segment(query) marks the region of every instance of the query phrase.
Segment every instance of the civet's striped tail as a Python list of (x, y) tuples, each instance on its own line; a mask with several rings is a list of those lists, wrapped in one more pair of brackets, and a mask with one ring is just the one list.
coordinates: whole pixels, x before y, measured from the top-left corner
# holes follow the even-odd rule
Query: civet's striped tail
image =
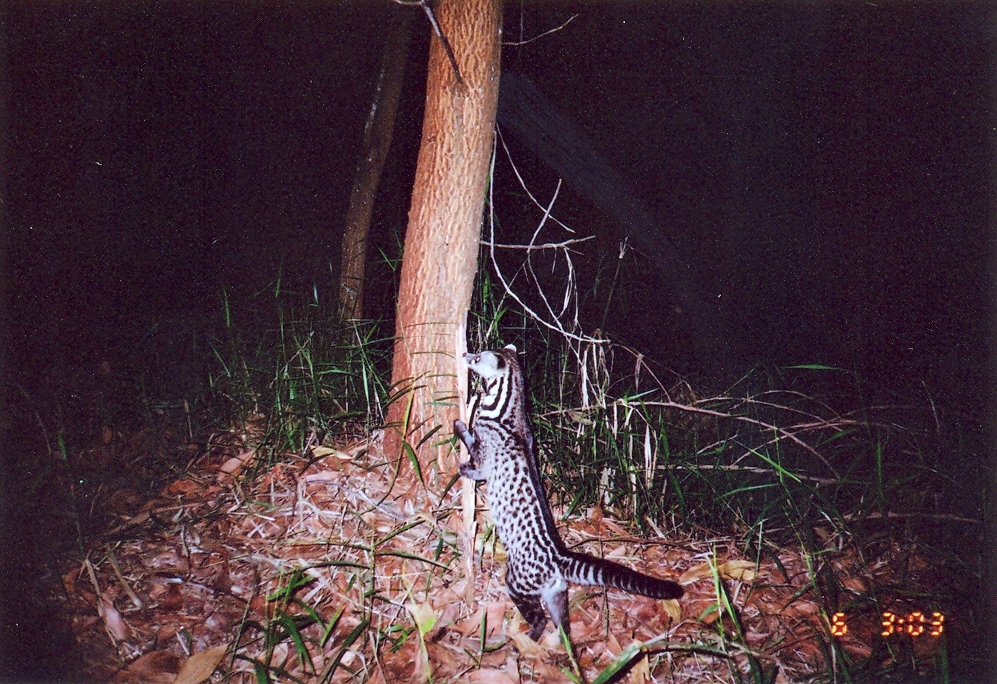
[(568, 581), (576, 584), (587, 585), (609, 586), (621, 589), (630, 593), (646, 596), (657, 599), (676, 599), (684, 594), (683, 588), (675, 582), (657, 578), (632, 570), (612, 561), (578, 553), (568, 552), (568, 556), (562, 563), (562, 572)]

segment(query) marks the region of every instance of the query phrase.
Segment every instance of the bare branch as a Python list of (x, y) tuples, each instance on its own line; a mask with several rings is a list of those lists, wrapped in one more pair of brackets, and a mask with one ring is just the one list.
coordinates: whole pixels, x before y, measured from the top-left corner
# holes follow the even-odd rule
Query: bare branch
[[(540, 209), (546, 210), (545, 205), (539, 202), (529, 189), (526, 184), (519, 171), (505, 142), (500, 128), (497, 128), (497, 136), (502, 145), (504, 151), (520, 186), (532, 202)], [(574, 234), (576, 231), (554, 217), (550, 217), (554, 222), (567, 231)]]
[(452, 49), (437, 20), (428, 0), (393, 0), (396, 4), (408, 6), (418, 6), (422, 7), (428, 18), (436, 35), (440, 40), (442, 45), (455, 73), (456, 79), (459, 84), (463, 85), (463, 81)]
[[(489, 220), (490, 240), (486, 243), (490, 245), (490, 257), (496, 274), (507, 294), (527, 313), (540, 324), (560, 334), (567, 339), (582, 343), (605, 344), (607, 341), (576, 334), (566, 330), (561, 322), (555, 317), (553, 323), (548, 321), (525, 303), (512, 288), (499, 266), (495, 256), (494, 221), (494, 183), (490, 183), (489, 188)], [(533, 201), (541, 206), (527, 189), (517, 169), (516, 174), (522, 186)], [(493, 178), (497, 150), (493, 148), (493, 153), (491, 163), (491, 174)]]
[(511, 42), (503, 42), (502, 45), (507, 46), (520, 46), (528, 44), (546, 36), (564, 29), (569, 23), (579, 16), (578, 14), (574, 14), (562, 24), (532, 38), (520, 41)]
[(495, 243), (488, 241), (481, 241), (481, 243), (487, 246), (502, 249), (536, 251), (548, 249), (563, 249), (571, 245), (591, 240), (596, 237), (593, 235), (582, 238), (571, 239), (560, 242), (536, 245), (532, 244), (526, 245)]

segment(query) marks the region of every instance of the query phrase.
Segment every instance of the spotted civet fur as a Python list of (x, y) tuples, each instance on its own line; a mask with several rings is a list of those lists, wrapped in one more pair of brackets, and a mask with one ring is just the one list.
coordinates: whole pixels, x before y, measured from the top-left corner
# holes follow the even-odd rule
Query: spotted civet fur
[(507, 553), (506, 581), (508, 593), (530, 626), (530, 635), (535, 641), (542, 635), (547, 620), (545, 606), (556, 626), (569, 630), (567, 583), (618, 587), (626, 591), (655, 598), (670, 599), (681, 597), (684, 591), (677, 583), (648, 576), (613, 562), (568, 550), (557, 531), (540, 478), (533, 436), (528, 417), (523, 375), (514, 345), (509, 345), (500, 351), (464, 355), (463, 360), (469, 369), (481, 377), (481, 396), (470, 429), (460, 419), (454, 422), (455, 432), (468, 448), (472, 458), (459, 466), (461, 476), (488, 482), (488, 500), (498, 533)]

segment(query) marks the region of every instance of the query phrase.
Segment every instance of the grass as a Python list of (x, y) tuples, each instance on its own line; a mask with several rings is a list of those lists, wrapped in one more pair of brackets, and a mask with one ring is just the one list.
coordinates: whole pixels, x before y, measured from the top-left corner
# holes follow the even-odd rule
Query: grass
[[(598, 506), (643, 528), (686, 528), (730, 535), (750, 557), (778, 561), (778, 551), (788, 545), (800, 548), (812, 566), (811, 592), (819, 599), (829, 631), (832, 614), (843, 607), (881, 608), (876, 588), (847, 589), (831, 558), (848, 544), (873, 557), (887, 544), (910, 543), (944, 554), (940, 539), (973, 514), (958, 503), (983, 495), (967, 486), (969, 479), (946, 474), (942, 447), (963, 437), (938, 423), (933, 431), (904, 427), (904, 419), (916, 415), (898, 408), (861, 406), (858, 382), (854, 396), (826, 398), (777, 386), (840, 386), (841, 370), (815, 365), (784, 369), (755, 369), (724, 393), (703, 397), (679, 378), (661, 381), (667, 375), (630, 351), (603, 340), (571, 341), (536, 326), (485, 277), (480, 280), (469, 338), (472, 348), (493, 348), (512, 340), (525, 354), (533, 404), (534, 427), (552, 497), (565, 505), (566, 514)], [(278, 285), (273, 290), (277, 325), (247, 335), (226, 302), (223, 328), (211, 343), (216, 363), (210, 382), (209, 402), (228, 418), (266, 415), (266, 430), (259, 441), (267, 455), (260, 465), (270, 465), (286, 451), (302, 453), (328, 436), (351, 431), (368, 434), (383, 422), (390, 395), (390, 339), (369, 322), (338, 329), (313, 301), (292, 308)], [(881, 676), (914, 676), (926, 665), (894, 643), (878, 646), (864, 659), (855, 659), (827, 632), (821, 637), (826, 660), (838, 669), (825, 677), (861, 681)], [(727, 584), (718, 574), (714, 579), (719, 630), (707, 652), (745, 654), (746, 672), (733, 668), (729, 676), (740, 681), (771, 682), (775, 671), (747, 648), (741, 620)], [(266, 640), (289, 639), (304, 660), (308, 657), (294, 630), (304, 622), (329, 629), (307, 605), (291, 618), (285, 593), (268, 626), (259, 627)], [(948, 588), (934, 595), (912, 597), (935, 606), (959, 604)], [(964, 571), (970, 584), (980, 577), (972, 559), (954, 558), (949, 560)], [(954, 656), (947, 651), (930, 666), (946, 674)], [(971, 614), (970, 633), (983, 617)], [(381, 634), (374, 641), (398, 639), (398, 635)]]
[[(597, 507), (646, 531), (726, 539), (757, 566), (783, 567), (783, 550), (793, 548), (806, 560), (808, 582), (793, 600), (809, 597), (820, 606), (822, 627), (807, 633), (823, 652), (823, 681), (900, 681), (929, 673), (943, 680), (976, 669), (984, 617), (974, 603), (981, 579), (978, 501), (986, 498), (972, 430), (936, 407), (867, 406), (859, 382), (843, 371), (814, 364), (793, 368), (752, 370), (725, 392), (706, 395), (630, 350), (602, 339), (567, 338), (533, 322), (484, 271), (479, 279), (469, 331), (470, 349), (495, 348), (512, 341), (523, 352), (532, 400), (532, 418), (550, 495), (565, 516)], [(389, 385), (392, 341), (378, 322), (331, 323), (333, 314), (313, 293), (287, 292), (279, 280), (253, 301), (237, 307), (223, 295), (219, 320), (200, 345), (208, 370), (203, 390), (183, 408), (184, 433), (201, 434), (230, 430), (255, 449), (256, 461), (240, 476), (243, 488), (293, 453), (305, 458), (319, 445), (370, 437), (384, 422), (388, 403), (400, 398)], [(312, 603), (306, 566), (289, 570), (265, 599), (266, 616), (243, 618), (231, 657), (251, 663), (257, 681), (330, 681), (348, 671), (344, 657), (354, 649), (397, 651), (416, 640), (423, 655), (437, 615), (424, 610), (415, 592), (394, 621), (374, 620), (383, 599), (373, 587), (382, 546), (398, 529), (355, 547), (369, 564), (353, 571), (367, 593), (360, 621), (343, 631), (343, 608)], [(764, 683), (775, 677), (774, 645), (759, 641), (743, 611), (749, 600), (738, 587), (749, 586), (715, 552), (709, 555), (713, 590), (709, 608), (698, 616), (699, 636), (693, 641), (661, 637), (629, 645), (593, 681), (616, 681), (631, 668), (685, 653), (713, 666), (725, 662), (724, 680)], [(49, 456), (36, 463), (35, 488), (62, 486), (70, 532), (84, 549), (94, 541), (82, 519), (94, 502), (84, 440), (66, 438), (70, 425), (49, 429), (38, 415)], [(838, 610), (872, 621), (888, 608), (906, 616), (915, 608), (951, 615), (952, 630), (938, 653), (920, 653), (912, 639), (871, 640), (867, 651), (850, 648), (830, 631)], [(428, 567), (452, 567), (461, 550), (442, 533), (436, 559), (411, 559)], [(158, 403), (141, 395), (127, 421), (156, 419)], [(502, 644), (486, 644), (483, 613), (478, 659)], [(275, 658), (280, 645), (293, 655), (292, 662)], [(114, 417), (98, 416), (93, 425), (113, 425)], [(434, 591), (433, 574), (419, 592)], [(289, 662), (307, 677), (288, 674)], [(576, 662), (570, 676), (583, 679)], [(390, 465), (403, 455), (384, 455)], [(183, 467), (174, 451), (174, 472)]]
[(223, 295), (223, 323), (212, 336), (210, 344), (214, 362), (205, 399), (220, 423), (245, 422), (249, 416), (265, 415), (267, 424), (258, 444), (267, 455), (259, 465), (272, 465), (276, 455), (288, 451), (299, 453), (344, 430), (371, 429), (384, 423), (389, 395), (391, 338), (384, 335), (376, 322), (355, 321), (347, 325), (331, 325), (335, 312), (321, 305), (315, 292), (303, 296), (283, 291), (278, 278), (271, 291), (237, 312)]

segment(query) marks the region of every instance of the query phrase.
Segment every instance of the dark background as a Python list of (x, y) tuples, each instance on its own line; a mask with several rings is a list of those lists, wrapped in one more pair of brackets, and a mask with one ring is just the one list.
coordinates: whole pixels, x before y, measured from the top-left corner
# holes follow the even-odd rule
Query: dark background
[[(563, 29), (526, 45), (505, 47), (502, 67), (528, 78), (575, 127), (586, 145), (624, 179), (624, 193), (653, 219), (653, 233), (678, 255), (668, 264), (631, 244), (612, 303), (603, 298), (626, 230), (567, 181), (554, 213), (582, 235), (599, 237), (577, 248), (584, 321), (708, 387), (721, 389), (751, 366), (821, 363), (853, 371), (872, 400), (937, 405), (981, 429), (987, 403), (988, 227), (991, 19), (984, 3), (878, 4), (508, 3), (504, 39), (528, 39), (580, 15)], [(281, 274), (286, 286), (335, 300), (342, 224), (390, 16), (401, 11), (418, 12), (395, 139), (376, 207), (372, 253), (398, 258), (419, 137), (429, 28), (419, 9), (376, 3), (24, 3), (4, 4), (3, 209), (6, 388), (43, 403), (76, 391), (106, 362), (146, 355), (154, 394), (173, 399), (196, 387), (196, 360), (186, 358), (203, 324), (220, 316), (221, 290), (244, 302)], [(541, 214), (527, 207), (500, 152), (495, 199), (505, 242), (528, 240)], [(548, 201), (558, 178), (542, 158), (506, 133), (515, 162), (542, 201)], [(383, 259), (372, 260), (367, 316), (391, 320), (393, 271)], [(726, 352), (720, 365), (691, 353), (682, 316), (702, 319)], [(677, 268), (696, 290), (702, 309), (676, 313), (673, 293)]]
[[(717, 328), (731, 350), (720, 378), (669, 345), (669, 319), (633, 313), (628, 303), (605, 326), (665, 364), (718, 385), (754, 363), (827, 363), (902, 391), (925, 380), (930, 390), (970, 409), (981, 405), (985, 340), (988, 66), (986, 14), (979, 4), (829, 5), (511, 5), (507, 8), (506, 41), (528, 38), (580, 15), (562, 30), (523, 46), (505, 48), (503, 68), (528, 77), (620, 175), (676, 252)], [(120, 340), (166, 319), (182, 330), (218, 310), (222, 285), (239, 297), (259, 291), (281, 269), (288, 284), (333, 298), (345, 209), (390, 13), (407, 10), (385, 3), (304, 3), (300, 5), (24, 3), (7, 7), (8, 133), (6, 137), (8, 294), (18, 369), (42, 376), (117, 353)], [(398, 257), (419, 133), (427, 24), (421, 17), (416, 26), (398, 127), (375, 217), (375, 243)], [(568, 187), (554, 211), (582, 235), (599, 234), (600, 242), (580, 247), (582, 263), (615, 260), (620, 229)], [(626, 265), (654, 286), (639, 305), (667, 308), (673, 265), (642, 258), (639, 244)], [(498, 208), (509, 241), (529, 235), (538, 220), (508, 198), (517, 189), (508, 173), (497, 180)], [(508, 136), (519, 166), (544, 202), (550, 197), (557, 175)], [(366, 313), (374, 318), (392, 315), (391, 296), (373, 300)], [(591, 268), (579, 276), (583, 289), (601, 277)]]

